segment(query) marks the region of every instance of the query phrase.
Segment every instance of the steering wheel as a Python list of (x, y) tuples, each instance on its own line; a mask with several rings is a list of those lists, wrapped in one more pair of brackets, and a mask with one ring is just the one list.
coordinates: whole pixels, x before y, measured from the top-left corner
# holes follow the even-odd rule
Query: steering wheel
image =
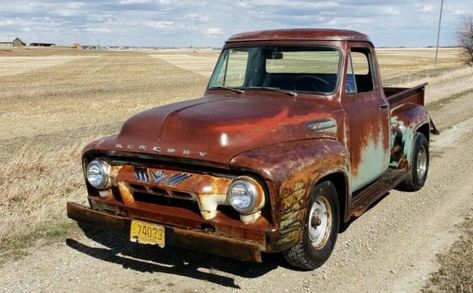
[[(320, 89), (314, 84), (314, 80), (318, 82), (321, 82), (325, 84), (325, 85), (329, 85), (329, 82), (319, 77), (310, 75), (302, 75), (300, 76), (299, 76), (294, 79), (293, 88), (295, 90), (297, 90), (298, 87), (303, 89), (306, 87), (300, 85), (305, 83), (306, 84), (310, 85), (311, 88), (317, 92), (320, 92)], [(297, 85), (299, 82), (299, 86)]]

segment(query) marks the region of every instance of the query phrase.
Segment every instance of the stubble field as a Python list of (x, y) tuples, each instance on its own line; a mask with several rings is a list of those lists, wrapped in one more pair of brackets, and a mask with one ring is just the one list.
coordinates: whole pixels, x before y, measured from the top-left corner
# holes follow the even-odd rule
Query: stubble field
[[(65, 205), (67, 201), (85, 202), (86, 197), (80, 161), (80, 152), (84, 145), (91, 140), (117, 132), (126, 118), (145, 109), (182, 100), (201, 97), (218, 54), (217, 51), (170, 50), (146, 52), (113, 52), (59, 49), (15, 50), (0, 51), (0, 171), (0, 263), (18, 255), (28, 246), (53, 241), (76, 230), (75, 224), (65, 218)], [(432, 69), (434, 49), (380, 49), (377, 53), (385, 85), (410, 86), (428, 80), (431, 84), (427, 91), (427, 101), (440, 127), (447, 128), (465, 120), (466, 110), (459, 107), (444, 115), (445, 106), (450, 101), (471, 95), (473, 91), (473, 68), (464, 66), (459, 49), (441, 49), (438, 69)]]

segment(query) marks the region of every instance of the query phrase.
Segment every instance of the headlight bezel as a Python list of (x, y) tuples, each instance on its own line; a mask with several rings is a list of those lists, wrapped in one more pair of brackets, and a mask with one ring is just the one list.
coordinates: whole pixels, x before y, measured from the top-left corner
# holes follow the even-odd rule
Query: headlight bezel
[[(111, 166), (105, 161), (99, 158), (95, 158), (87, 164), (86, 171), (86, 179), (89, 184), (94, 188), (98, 190), (104, 190), (110, 188), (111, 184), (110, 176), (111, 170)], [(90, 178), (89, 173), (91, 172), (89, 172), (92, 167), (95, 167), (99, 169), (99, 170), (102, 174), (102, 179), (100, 183), (101, 184), (94, 184)]]
[[(229, 187), (227, 191), (227, 198), (229, 203), (232, 207), (234, 209), (242, 215), (255, 213), (261, 210), (264, 205), (265, 201), (265, 193), (263, 188), (259, 182), (253, 178), (248, 176), (239, 176), (233, 180)], [(250, 203), (246, 208), (242, 208), (235, 205), (234, 200), (236, 195), (232, 193), (233, 188), (239, 185), (245, 186), (253, 195), (251, 196)]]

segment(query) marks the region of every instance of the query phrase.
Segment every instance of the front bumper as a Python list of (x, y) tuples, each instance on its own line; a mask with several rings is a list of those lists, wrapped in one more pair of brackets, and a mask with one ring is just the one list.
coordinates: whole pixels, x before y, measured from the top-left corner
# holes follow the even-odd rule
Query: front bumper
[[(196, 231), (167, 226), (165, 224), (165, 232), (166, 244), (177, 246), (218, 255), (237, 259), (245, 261), (250, 261), (261, 262), (261, 251), (258, 244), (247, 241), (238, 240), (208, 233), (201, 231)], [(67, 202), (67, 213), (68, 217), (79, 222), (90, 224), (108, 230), (112, 230), (129, 235), (131, 218), (114, 215), (106, 212), (98, 211), (76, 203)]]

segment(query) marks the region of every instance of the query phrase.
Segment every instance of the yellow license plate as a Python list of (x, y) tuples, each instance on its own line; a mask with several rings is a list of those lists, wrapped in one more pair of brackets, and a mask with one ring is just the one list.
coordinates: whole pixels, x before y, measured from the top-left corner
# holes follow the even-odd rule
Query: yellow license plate
[(130, 230), (130, 241), (145, 244), (159, 245), (161, 248), (165, 246), (165, 230), (164, 226), (142, 221), (132, 220)]

